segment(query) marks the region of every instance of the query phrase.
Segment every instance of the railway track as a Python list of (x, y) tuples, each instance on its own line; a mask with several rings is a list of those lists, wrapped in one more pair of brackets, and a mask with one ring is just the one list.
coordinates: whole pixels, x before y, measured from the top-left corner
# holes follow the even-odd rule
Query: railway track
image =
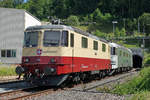
[(1, 93), (0, 94), (0, 100), (8, 100), (15, 97), (16, 96), (23, 95), (21, 94), (27, 93), (25, 92), (31, 89), (34, 89), (32, 88), (23, 88), (25, 89), (20, 89), (7, 92)]
[(2, 80), (1, 82), (0, 80), (0, 85), (9, 84), (15, 83), (24, 82), (24, 80)]
[(27, 83), (23, 80), (18, 81), (20, 80), (16, 81), (9, 81), (0, 83), (0, 93), (7, 92), (13, 90), (20, 89), (26, 87), (31, 87), (30, 84)]
[(0, 94), (0, 100), (18, 100), (25, 99), (29, 97), (34, 97), (32, 96), (38, 95), (42, 93), (50, 91), (50, 89), (41, 88), (37, 87), (29, 87), (31, 88), (27, 88), (15, 90), (7, 92), (1, 93)]
[[(129, 71), (129, 73), (118, 74), (114, 76), (107, 77), (101, 80), (100, 81), (100, 82), (90, 86), (86, 86), (83, 88), (76, 88), (78, 89), (74, 88), (76, 89), (71, 89), (71, 91), (75, 91), (86, 92), (101, 93), (100, 92), (106, 93), (108, 92), (100, 91), (99, 92), (94, 90), (95, 89), (98, 87), (113, 83), (115, 82), (119, 82), (120, 80), (125, 79), (125, 78), (130, 76), (133, 75), (139, 71), (137, 70), (131, 70), (133, 71)], [(82, 85), (81, 87), (83, 87)]]
[[(36, 87), (30, 87), (32, 88), (28, 88), (16, 90), (8, 92), (2, 93), (0, 95), (0, 100), (23, 100), (34, 99), (39, 96), (44, 95), (50, 94), (55, 92), (62, 91), (62, 89), (60, 87), (56, 88), (52, 87), (53, 88), (49, 88), (45, 87), (47, 88), (40, 87), (42, 88)], [(68, 91), (75, 91), (86, 92), (99, 93), (101, 92), (92, 91), (92, 89), (94, 89), (100, 86), (101, 86), (111, 83), (118, 81), (126, 77), (128, 77), (133, 74), (136, 73), (136, 70), (132, 71), (128, 72), (130, 73), (125, 73), (122, 75), (123, 74), (114, 75), (116, 76), (107, 77), (99, 81), (99, 83), (91, 86), (89, 86), (83, 89), (84, 88), (80, 89), (82, 88), (78, 89), (75, 88), (77, 87), (79, 87), (83, 84), (76, 85), (72, 88), (67, 88), (63, 89), (63, 90)], [(86, 83), (89, 84), (91, 83)], [(106, 91), (105, 93), (107, 93)]]
[(33, 99), (41, 95), (45, 95), (44, 94), (46, 95), (52, 93), (54, 93), (54, 90), (52, 89), (48, 89), (41, 91), (34, 93), (33, 93), (26, 95), (14, 98), (8, 100), (24, 100)]

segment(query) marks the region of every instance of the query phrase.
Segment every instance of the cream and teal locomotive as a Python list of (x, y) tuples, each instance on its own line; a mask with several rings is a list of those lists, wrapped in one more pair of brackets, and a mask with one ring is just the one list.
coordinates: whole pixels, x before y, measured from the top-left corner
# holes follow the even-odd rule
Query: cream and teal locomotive
[(115, 72), (119, 72), (126, 71), (132, 69), (133, 65), (132, 51), (129, 49), (115, 43), (109, 43), (109, 44), (111, 48), (111, 60), (112, 70)]

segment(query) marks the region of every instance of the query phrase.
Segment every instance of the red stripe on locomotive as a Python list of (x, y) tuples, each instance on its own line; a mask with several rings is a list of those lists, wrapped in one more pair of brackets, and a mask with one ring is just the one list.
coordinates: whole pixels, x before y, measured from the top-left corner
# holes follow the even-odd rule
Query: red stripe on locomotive
[[(35, 68), (35, 67), (40, 69), (42, 70), (47, 66), (55, 68), (53, 67), (55, 67), (57, 73), (56, 73), (57, 75), (70, 73), (75, 72), (80, 72), (89, 71), (100, 70), (111, 69), (110, 59), (98, 59), (92, 58), (76, 57), (70, 57), (54, 56), (33, 56), (31, 57), (23, 57), (23, 61), (24, 61), (24, 59), (28, 58), (29, 60), (29, 62), (27, 63), (23, 62), (22, 67), (23, 66), (27, 66), (31, 68), (29, 68), (33, 73)], [(51, 59), (55, 59), (56, 61), (55, 63), (51, 62)]]

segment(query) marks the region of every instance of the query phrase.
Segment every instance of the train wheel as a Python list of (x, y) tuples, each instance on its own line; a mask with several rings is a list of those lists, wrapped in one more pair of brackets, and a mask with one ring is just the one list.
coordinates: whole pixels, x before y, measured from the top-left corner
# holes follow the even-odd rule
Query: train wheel
[(102, 77), (102, 72), (100, 71), (98, 76), (100, 80)]
[(106, 72), (104, 71), (102, 71), (102, 77), (103, 79), (106, 75)]
[(73, 81), (74, 82), (76, 83), (74, 84), (79, 84), (81, 80), (80, 75), (79, 73), (76, 73), (74, 78)]
[(84, 73), (81, 73), (80, 77), (81, 79), (81, 81), (85, 81), (86, 80), (86, 76), (88, 76)]

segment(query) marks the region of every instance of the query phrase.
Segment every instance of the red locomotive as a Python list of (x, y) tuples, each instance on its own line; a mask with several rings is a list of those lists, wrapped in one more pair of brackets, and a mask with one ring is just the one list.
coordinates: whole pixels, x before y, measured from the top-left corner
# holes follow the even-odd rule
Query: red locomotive
[(103, 76), (111, 71), (110, 49), (109, 43), (106, 40), (100, 39), (93, 35), (73, 27), (62, 25), (45, 25), (41, 26), (35, 26), (27, 28), (25, 32), (25, 38), (23, 52), (22, 63), (16, 69), (17, 74), (22, 75), (20, 74), (24, 74), (24, 79), (33, 84), (37, 85), (41, 85), (58, 86), (60, 85), (67, 80), (70, 79), (77, 82), (78, 81), (83, 80), (90, 77), (94, 75), (96, 75), (100, 77)]

